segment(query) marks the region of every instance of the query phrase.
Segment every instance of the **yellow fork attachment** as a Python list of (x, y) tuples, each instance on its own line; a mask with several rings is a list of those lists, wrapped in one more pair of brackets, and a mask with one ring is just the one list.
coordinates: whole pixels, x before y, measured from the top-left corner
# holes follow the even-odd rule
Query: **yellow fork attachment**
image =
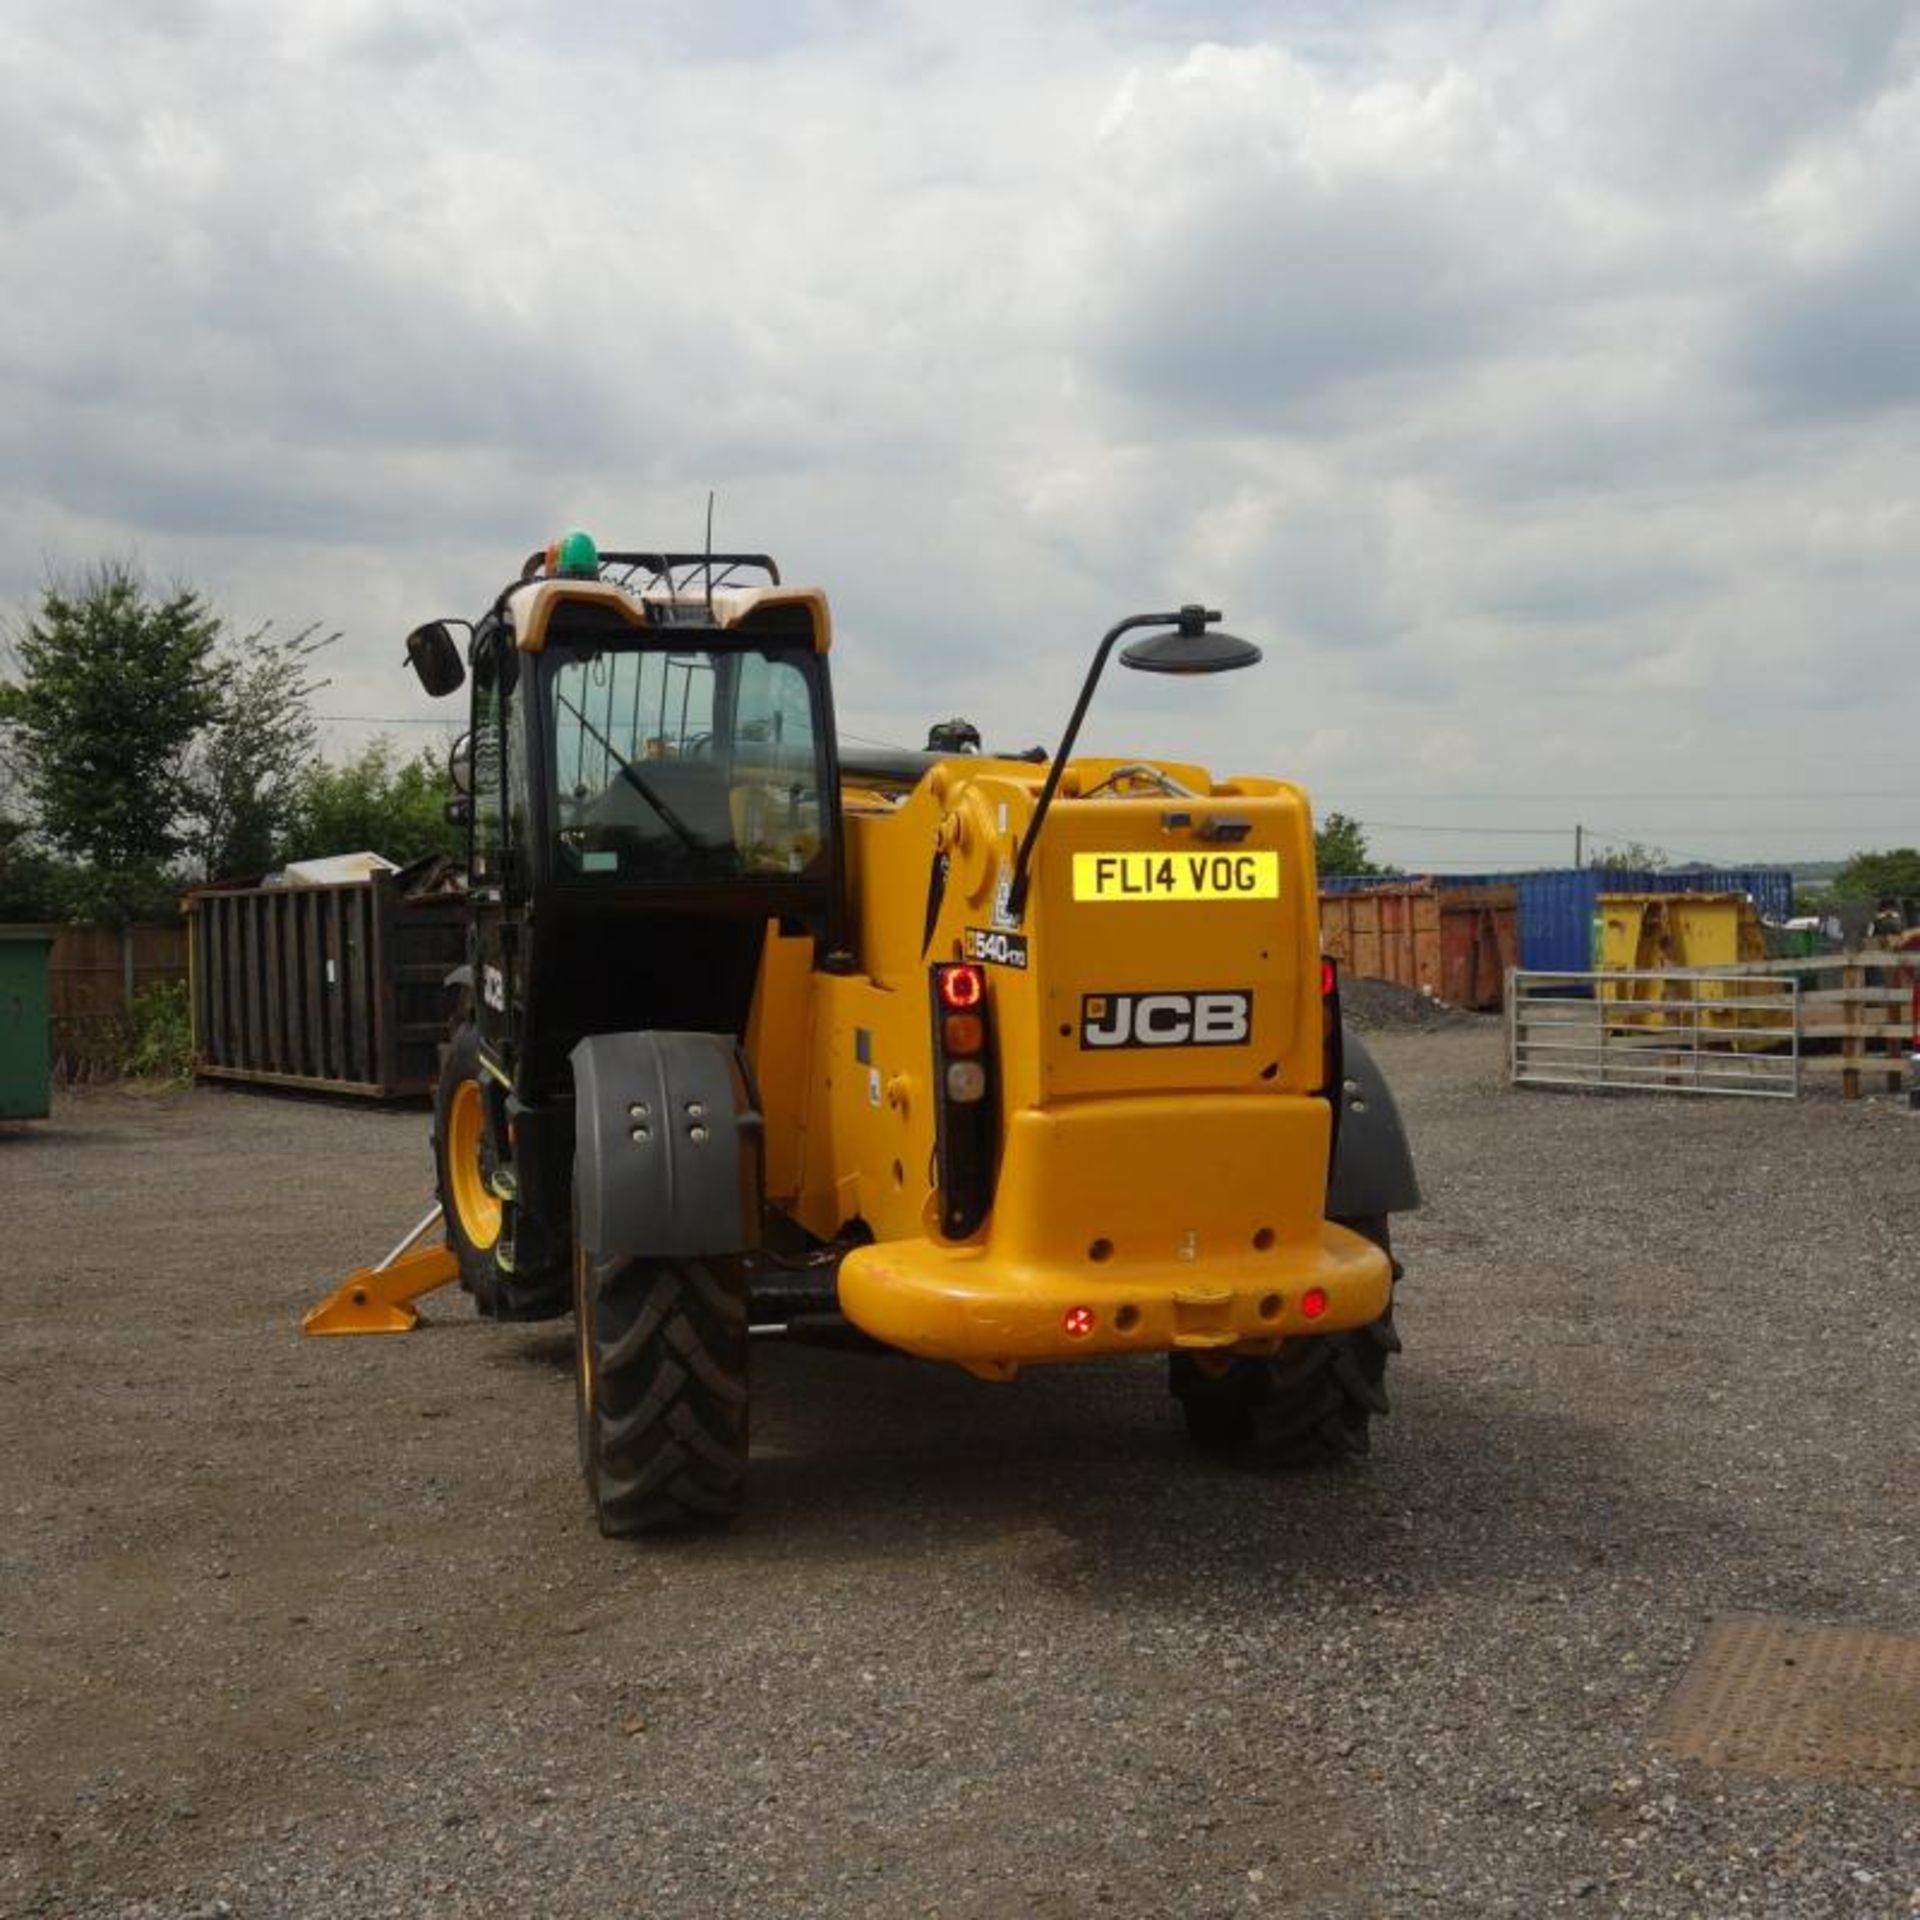
[(443, 1218), (438, 1204), (378, 1265), (354, 1271), (332, 1294), (304, 1315), (302, 1333), (320, 1335), (405, 1333), (414, 1329), (422, 1318), (411, 1302), (455, 1280), (459, 1271), (457, 1257), (445, 1243), (422, 1247), (416, 1244)]

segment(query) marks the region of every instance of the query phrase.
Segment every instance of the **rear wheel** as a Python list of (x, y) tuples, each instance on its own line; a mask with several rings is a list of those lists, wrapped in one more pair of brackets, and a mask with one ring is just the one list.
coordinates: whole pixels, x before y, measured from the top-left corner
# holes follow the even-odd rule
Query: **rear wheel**
[[(1364, 1455), (1369, 1449), (1371, 1419), (1388, 1413), (1385, 1377), (1389, 1356), (1401, 1350), (1391, 1300), (1379, 1319), (1349, 1332), (1290, 1340), (1272, 1358), (1237, 1358), (1218, 1373), (1208, 1373), (1192, 1355), (1175, 1352), (1170, 1361), (1169, 1386), (1181, 1403), (1190, 1438), (1206, 1453), (1251, 1464), (1312, 1465)], [(1385, 1215), (1339, 1222), (1390, 1252), (1390, 1234)]]
[(633, 1535), (730, 1517), (741, 1505), (748, 1454), (748, 1328), (746, 1275), (739, 1261), (647, 1260), (616, 1256), (600, 1259), (577, 1247), (574, 1256), (577, 1406), (582, 1467), (601, 1530), (611, 1536)]

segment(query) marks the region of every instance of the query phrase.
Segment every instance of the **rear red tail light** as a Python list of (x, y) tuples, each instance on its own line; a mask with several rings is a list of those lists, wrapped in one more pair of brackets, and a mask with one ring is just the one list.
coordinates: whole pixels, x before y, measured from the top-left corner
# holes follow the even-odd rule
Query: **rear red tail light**
[(941, 1230), (948, 1239), (965, 1239), (979, 1228), (991, 1205), (999, 1142), (998, 1106), (993, 1087), (992, 1009), (983, 966), (942, 962), (932, 967), (932, 1034), (935, 1057), (935, 1173)]
[(944, 1006), (955, 1011), (969, 1011), (980, 1006), (984, 1000), (986, 991), (985, 973), (982, 967), (968, 963), (945, 964), (935, 969), (939, 996)]
[(1329, 1303), (1327, 1294), (1319, 1288), (1310, 1288), (1301, 1296), (1300, 1309), (1303, 1317), (1310, 1320), (1320, 1318), (1325, 1312)]
[(1330, 998), (1336, 994), (1338, 985), (1337, 964), (1332, 958), (1322, 956), (1320, 967), (1320, 992), (1323, 999)]

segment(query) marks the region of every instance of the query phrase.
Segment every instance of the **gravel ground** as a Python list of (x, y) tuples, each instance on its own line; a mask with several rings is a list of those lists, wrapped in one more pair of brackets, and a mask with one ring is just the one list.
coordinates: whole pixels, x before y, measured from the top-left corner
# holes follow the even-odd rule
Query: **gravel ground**
[(481, 1326), (457, 1298), (412, 1339), (302, 1342), (297, 1313), (424, 1208), (424, 1119), (233, 1093), (84, 1097), (0, 1141), (11, 1259), (0, 1301), (0, 1488), (7, 1514), (0, 1624), (0, 1911), (70, 1916), (715, 1915), (1906, 1916), (1920, 1909), (1920, 1793), (1712, 1772), (1650, 1751), (1648, 1723), (1711, 1614), (1746, 1610), (1920, 1632), (1920, 1461), (1911, 1208), (1920, 1122), (1890, 1103), (1776, 1105), (1514, 1095), (1500, 1088), (1498, 1034), (1475, 1027), (1377, 1040), (1413, 1123), (1431, 1205), (1407, 1224), (1395, 1414), (1364, 1468), (1261, 1480), (1191, 1458), (1156, 1370), (1087, 1367), (994, 1387), (909, 1363), (759, 1346), (752, 1511), (731, 1534), (664, 1547), (600, 1541), (577, 1487), (565, 1333)]
[(1341, 1010), (1347, 1026), (1366, 1034), (1397, 1031), (1431, 1032), (1457, 1026), (1491, 1027), (1501, 1017), (1457, 1007), (1414, 989), (1387, 981), (1356, 977), (1340, 981)]

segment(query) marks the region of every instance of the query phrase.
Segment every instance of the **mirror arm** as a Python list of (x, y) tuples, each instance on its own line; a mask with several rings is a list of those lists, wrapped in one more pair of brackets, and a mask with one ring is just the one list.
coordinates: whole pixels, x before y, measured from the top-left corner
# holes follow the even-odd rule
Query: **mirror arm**
[(1028, 891), (1031, 855), (1107, 659), (1116, 643), (1128, 632), (1147, 626), (1183, 625), (1187, 615), (1183, 612), (1134, 615), (1112, 627), (1102, 640), (1085, 679), (1059, 747), (1051, 763), (1039, 799), (1017, 852), (1007, 899), (1007, 914), (1017, 924), (1021, 921)]

